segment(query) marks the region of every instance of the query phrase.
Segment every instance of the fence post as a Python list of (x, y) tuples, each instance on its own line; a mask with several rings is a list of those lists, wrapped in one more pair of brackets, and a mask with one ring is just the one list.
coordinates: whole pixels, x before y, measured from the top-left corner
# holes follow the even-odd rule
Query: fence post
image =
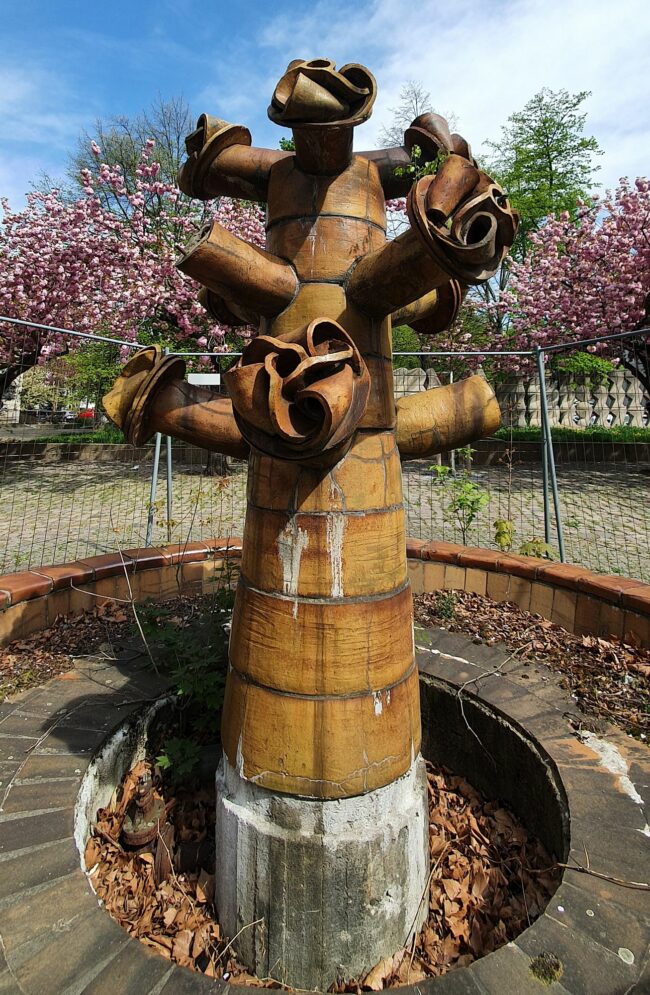
[(173, 497), (172, 482), (172, 440), (170, 436), (166, 436), (166, 507), (167, 529), (167, 541), (171, 544), (172, 535), (171, 533), (172, 527), (171, 523), (172, 519), (172, 501)]
[(544, 364), (543, 355), (538, 347), (536, 354), (537, 371), (539, 384), (540, 396), (540, 409), (542, 412), (542, 481), (543, 491), (544, 525), (545, 541), (549, 546), (551, 542), (551, 531), (548, 478), (548, 447), (547, 436), (544, 427), (544, 423), (542, 393), (542, 385), (544, 377)]
[(152, 541), (154, 518), (154, 507), (158, 478), (160, 454), (162, 437), (160, 433), (156, 433), (155, 437), (154, 454), (151, 478), (148, 515), (145, 544), (148, 547), (152, 545)]
[(544, 505), (545, 527), (545, 540), (548, 544), (550, 540), (550, 516), (548, 504), (548, 478), (550, 477), (553, 499), (558, 545), (561, 562), (565, 562), (565, 555), (562, 523), (551, 430), (548, 412), (545, 377), (544, 350), (537, 346), (535, 350), (535, 354), (539, 379), (542, 424)]
[[(172, 476), (172, 439), (168, 434), (166, 437), (166, 509), (167, 531), (167, 541), (171, 544), (171, 537), (172, 505), (173, 501)], [(163, 351), (166, 356), (170, 352), (166, 347)]]
[[(452, 474), (455, 475), (456, 471), (456, 463), (455, 450), (452, 449), (449, 455), (450, 459), (450, 466)], [(453, 369), (450, 369), (449, 374), (449, 383), (451, 386), (454, 382), (454, 376)]]

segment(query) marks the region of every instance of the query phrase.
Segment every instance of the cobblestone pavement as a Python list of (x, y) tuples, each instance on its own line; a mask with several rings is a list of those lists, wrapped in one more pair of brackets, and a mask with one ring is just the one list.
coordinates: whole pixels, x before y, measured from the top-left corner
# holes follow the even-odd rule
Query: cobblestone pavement
[[(47, 463), (24, 459), (7, 459), (0, 472), (0, 573), (56, 562), (64, 562), (106, 551), (145, 544), (151, 464), (76, 461)], [(558, 477), (567, 559), (603, 573), (620, 573), (650, 582), (650, 468), (611, 464), (587, 465), (558, 466)], [(205, 475), (200, 466), (174, 465), (172, 519), (167, 523), (164, 460), (154, 502), (154, 543), (241, 534), (245, 508), (245, 472), (241, 469), (225, 477)], [(532, 538), (544, 538), (541, 466), (515, 465), (509, 487), (507, 469), (499, 465), (474, 469), (471, 479), (487, 489), (490, 500), (468, 532), (467, 544), (493, 546), (495, 519), (512, 518), (516, 528), (514, 549)], [(404, 466), (404, 484), (409, 536), (462, 541), (460, 530), (455, 527), (445, 484), (434, 480), (425, 460)], [(558, 549), (554, 530), (551, 545)]]
[[(8, 459), (0, 472), (0, 573), (59, 562), (69, 562), (88, 555), (146, 545), (152, 462), (137, 464), (87, 461), (43, 462), (26, 459)], [(241, 534), (244, 519), (246, 475), (241, 471), (226, 477), (204, 475), (201, 466), (174, 465), (172, 517), (167, 518), (165, 468), (163, 459), (153, 507), (153, 543), (177, 542), (218, 535)]]
[[(557, 466), (558, 488), (567, 562), (579, 563), (599, 573), (617, 573), (650, 581), (650, 469), (634, 468), (621, 464), (576, 464)], [(544, 539), (544, 512), (542, 466), (521, 465), (513, 467), (511, 485), (505, 467), (498, 465), (476, 468), (472, 473), (472, 480), (488, 491), (490, 501), (480, 512), (467, 534), (467, 544), (494, 548), (494, 522), (498, 519), (511, 519), (515, 526), (513, 551), (517, 552), (521, 544), (535, 538)], [(443, 539), (456, 542), (462, 542), (461, 530), (454, 526), (454, 514), (448, 509), (450, 498), (444, 484), (433, 480), (423, 463), (411, 463), (404, 466), (404, 487), (407, 512), (407, 534), (414, 537)], [(552, 535), (550, 544), (557, 554), (555, 519), (552, 514)]]

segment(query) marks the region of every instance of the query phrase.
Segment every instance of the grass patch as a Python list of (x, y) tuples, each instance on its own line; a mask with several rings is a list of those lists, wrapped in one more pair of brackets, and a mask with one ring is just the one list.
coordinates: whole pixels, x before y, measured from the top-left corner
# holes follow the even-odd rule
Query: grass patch
[[(552, 437), (554, 442), (573, 442), (632, 443), (650, 443), (650, 427), (616, 426), (611, 428), (595, 427), (581, 429), (553, 426), (552, 431)], [(506, 441), (533, 442), (541, 442), (542, 438), (541, 428), (535, 427), (509, 429), (500, 427), (492, 437)]]
[(107, 426), (92, 431), (72, 432), (63, 432), (55, 434), (45, 434), (26, 441), (31, 443), (66, 444), (127, 444), (124, 436), (120, 430), (113, 426)]

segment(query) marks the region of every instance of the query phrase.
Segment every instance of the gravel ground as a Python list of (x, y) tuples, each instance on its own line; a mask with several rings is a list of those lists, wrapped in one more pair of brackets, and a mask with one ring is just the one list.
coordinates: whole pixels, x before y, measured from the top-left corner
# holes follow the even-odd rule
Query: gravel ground
[[(0, 468), (0, 573), (26, 568), (145, 544), (151, 465), (108, 462), (42, 462), (8, 457)], [(650, 468), (617, 464), (558, 466), (558, 481), (567, 559), (603, 573), (618, 573), (650, 581)], [(154, 543), (242, 533), (245, 505), (245, 472), (240, 470), (225, 477), (203, 475), (200, 466), (174, 465), (172, 518), (167, 523), (165, 469), (163, 459), (154, 505)], [(466, 535), (468, 544), (493, 547), (494, 521), (498, 518), (512, 518), (516, 528), (514, 550), (523, 542), (544, 536), (541, 466), (515, 465), (510, 488), (505, 466), (476, 467), (471, 478), (489, 492), (490, 500)], [(443, 484), (434, 480), (425, 460), (404, 466), (404, 486), (409, 536), (463, 541), (447, 507), (450, 500)], [(557, 550), (555, 533), (550, 544)]]

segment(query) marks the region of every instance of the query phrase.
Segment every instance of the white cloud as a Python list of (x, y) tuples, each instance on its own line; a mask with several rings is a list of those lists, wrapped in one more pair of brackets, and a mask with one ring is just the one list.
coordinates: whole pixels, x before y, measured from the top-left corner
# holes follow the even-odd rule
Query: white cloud
[(45, 145), (49, 147), (67, 147), (70, 134), (80, 129), (85, 118), (80, 111), (76, 111), (74, 95), (61, 76), (39, 66), (27, 64), (21, 61), (20, 65), (7, 64), (0, 66), (0, 92), (4, 95), (0, 107), (0, 139), (9, 143), (27, 142), (36, 145)]
[(60, 180), (64, 175), (67, 156), (87, 119), (77, 108), (76, 95), (60, 74), (54, 73), (37, 64), (22, 60), (19, 64), (0, 64), (0, 93), (4, 94), (0, 107), (0, 140), (2, 151), (0, 158), (0, 196), (7, 197), (13, 209), (20, 209), (24, 204), (24, 194), (45, 174), (55, 180)]
[(441, 113), (455, 113), (459, 128), (479, 155), (485, 139), (497, 139), (507, 118), (543, 87), (594, 91), (586, 104), (588, 133), (595, 135), (605, 152), (598, 177), (603, 186), (613, 186), (620, 176), (648, 173), (647, 151), (650, 146), (650, 117), (645, 70), (650, 42), (650, 22), (644, 0), (544, 0), (393, 0), (321, 0), (298, 9), (296, 0), (270, 5), (247, 26), (224, 36), (224, 15), (219, 11), (207, 17), (203, 32), (190, 35), (172, 26), (191, 7), (193, 0), (163, 0), (164, 19), (135, 39), (57, 20), (47, 41), (25, 53), (7, 44), (0, 60), (0, 195), (28, 188), (41, 171), (60, 176), (79, 135), (98, 116), (136, 113), (150, 103), (160, 86), (164, 96), (186, 93), (197, 112), (207, 111), (249, 125), (256, 143), (276, 146), (283, 131), (267, 121), (266, 111), (274, 86), (290, 59), (326, 56), (338, 62), (362, 62), (376, 75), (380, 90), (372, 119), (357, 131), (356, 148), (377, 146), (382, 126), (391, 122), (391, 107), (398, 105), (400, 86), (408, 79), (421, 81)]
[(600, 159), (599, 181), (609, 187), (621, 176), (648, 173), (647, 151), (650, 146), (650, 106), (647, 101), (647, 52), (650, 47), (650, 20), (644, 0), (628, 0), (614, 5), (608, 0), (513, 0), (461, 0), (452, 4), (438, 0), (375, 0), (370, 4), (343, 8), (321, 1), (305, 17), (291, 21), (282, 16), (269, 20), (260, 32), (259, 42), (270, 49), (281, 49), (285, 58), (325, 55), (338, 61), (365, 61), (378, 79), (379, 94), (372, 120), (360, 128), (356, 147), (376, 145), (382, 125), (391, 121), (391, 108), (398, 103), (400, 86), (408, 79), (420, 80), (431, 94), (435, 107), (456, 113), (459, 128), (478, 153), (485, 139), (497, 139), (504, 121), (544, 86), (554, 89), (589, 90), (587, 129), (596, 136), (605, 153)]

